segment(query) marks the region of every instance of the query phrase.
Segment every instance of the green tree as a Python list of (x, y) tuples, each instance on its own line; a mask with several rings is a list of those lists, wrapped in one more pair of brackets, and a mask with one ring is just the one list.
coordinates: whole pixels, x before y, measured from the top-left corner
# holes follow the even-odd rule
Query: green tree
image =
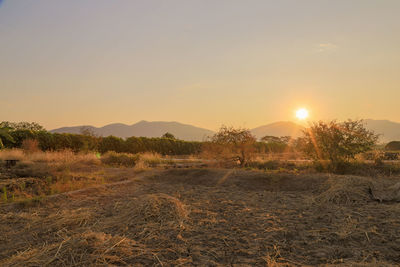
[(5, 145), (9, 143), (9, 144), (13, 144), (14, 142), (14, 140), (10, 133), (10, 129), (6, 127), (2, 127), (4, 128), (0, 128), (0, 149), (4, 148)]
[(162, 138), (172, 139), (176, 139), (174, 135), (168, 132), (166, 133), (163, 135), (162, 134)]
[(385, 147), (385, 150), (389, 150), (400, 151), (400, 141), (393, 141), (389, 142)]
[(289, 136), (283, 136), (279, 137), (273, 136), (265, 136), (261, 138), (261, 141), (267, 143), (273, 143), (284, 144), (288, 144), (291, 139), (291, 137)]
[(15, 122), (4, 121), (0, 123), (0, 128), (8, 128), (11, 130), (29, 130), (38, 132), (39, 131), (45, 131), (45, 128), (37, 123), (33, 122), (19, 122), (15, 123)]
[(339, 122), (335, 121), (325, 122), (321, 121), (313, 123), (309, 128), (303, 131), (303, 136), (299, 139), (301, 150), (315, 160), (329, 160), (331, 163), (334, 170), (336, 170), (340, 163), (347, 162), (358, 154), (371, 150), (378, 140), (378, 136), (373, 132), (366, 129), (362, 120), (348, 120), (343, 122)]
[(99, 144), (99, 152), (104, 153), (110, 151), (120, 152), (124, 152), (124, 140), (121, 138), (120, 138), (113, 136), (110, 136), (102, 138)]

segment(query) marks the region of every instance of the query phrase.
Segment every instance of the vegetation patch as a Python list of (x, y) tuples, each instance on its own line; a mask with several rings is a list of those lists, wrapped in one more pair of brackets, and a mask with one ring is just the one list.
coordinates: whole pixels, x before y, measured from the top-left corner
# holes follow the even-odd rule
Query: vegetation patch
[(138, 155), (129, 154), (125, 153), (119, 153), (112, 151), (110, 151), (101, 156), (101, 163), (113, 166), (117, 166), (134, 167), (139, 159)]

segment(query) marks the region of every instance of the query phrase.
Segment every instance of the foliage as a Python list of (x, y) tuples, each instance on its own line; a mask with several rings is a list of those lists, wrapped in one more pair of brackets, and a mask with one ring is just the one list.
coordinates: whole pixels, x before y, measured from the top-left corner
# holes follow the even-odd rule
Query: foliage
[(385, 150), (400, 151), (400, 141), (394, 141), (390, 142), (385, 146)]
[(267, 143), (273, 143), (288, 144), (291, 139), (291, 137), (289, 136), (283, 136), (279, 137), (273, 136), (265, 136), (261, 138), (261, 141)]
[(23, 140), (21, 147), (24, 151), (26, 153), (31, 153), (39, 151), (39, 144), (37, 140), (33, 139), (27, 139)]
[(243, 166), (245, 165), (251, 156), (255, 149), (256, 138), (252, 135), (248, 129), (241, 128), (237, 128), (222, 126), (218, 132), (212, 136), (209, 144), (211, 149), (216, 153), (222, 157), (226, 156), (233, 157), (238, 160), (240, 165)]
[(40, 125), (34, 122), (31, 123), (27, 122), (20, 122), (16, 123), (12, 122), (4, 121), (0, 123), (0, 149), (4, 147), (19, 147), (22, 145), (22, 141), (26, 139), (32, 138), (34, 132), (45, 131), (45, 129)]
[(168, 132), (163, 135), (162, 136), (161, 138), (176, 139), (174, 135)]
[(109, 137), (102, 138), (99, 144), (98, 150), (100, 151), (98, 152), (104, 153), (108, 151), (123, 152), (124, 148), (123, 150), (124, 140), (121, 138), (120, 138), (113, 136), (107, 136)]
[(0, 128), (0, 149), (4, 148), (7, 144), (12, 144), (14, 143), (14, 139), (12, 137), (10, 133), (10, 129), (5, 127), (6, 128)]
[(196, 154), (200, 152), (201, 148), (201, 142), (190, 142), (181, 140), (166, 138), (157, 138), (135, 137), (128, 137), (124, 143), (124, 150), (120, 152), (134, 153), (151, 152), (159, 153), (163, 155), (183, 155)]
[(348, 120), (343, 122), (332, 121), (328, 122), (324, 122), (320, 121), (312, 124), (311, 127), (303, 131), (303, 136), (299, 141), (303, 152), (304, 152), (315, 160), (329, 160), (335, 170), (342, 163), (354, 159), (356, 155), (370, 150), (378, 140), (378, 136), (365, 128), (361, 120)]
[(290, 136), (283, 136), (279, 137), (273, 136), (265, 136), (261, 138), (261, 142), (257, 142), (256, 146), (257, 150), (257, 152), (262, 153), (280, 153), (287, 152), (291, 150), (290, 141), (291, 143), (292, 139)]
[(80, 134), (83, 135), (95, 137), (96, 135), (93, 129), (94, 128), (92, 128), (88, 126), (82, 126), (80, 129)]
[(80, 152), (97, 151), (103, 153), (110, 151), (122, 153), (134, 153), (152, 152), (159, 153), (163, 155), (186, 155), (199, 153), (201, 149), (201, 142), (191, 142), (180, 140), (173, 138), (158, 138), (132, 137), (125, 139), (119, 138), (114, 136), (102, 137), (95, 136), (90, 128), (82, 128), (82, 134), (52, 133), (46, 131), (40, 126), (34, 123), (19, 123), (1, 122), (4, 128), (0, 128), (0, 148), (20, 148), (24, 146), (25, 140), (32, 140), (28, 142), (37, 142), (40, 149), (44, 151), (51, 151), (70, 150), (76, 153)]
[(18, 123), (13, 122), (3, 121), (4, 122), (0, 122), (0, 128), (7, 128), (11, 130), (24, 130), (39, 131), (43, 131), (45, 130), (43, 126), (39, 125), (38, 123), (32, 122), (16, 122)]

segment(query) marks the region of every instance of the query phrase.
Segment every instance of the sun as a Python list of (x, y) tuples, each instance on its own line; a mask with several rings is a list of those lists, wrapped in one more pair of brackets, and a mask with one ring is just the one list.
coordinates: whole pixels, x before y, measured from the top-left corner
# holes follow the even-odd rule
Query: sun
[(297, 110), (296, 113), (296, 117), (300, 120), (306, 120), (304, 119), (308, 118), (309, 114), (308, 110), (304, 108), (301, 108)]

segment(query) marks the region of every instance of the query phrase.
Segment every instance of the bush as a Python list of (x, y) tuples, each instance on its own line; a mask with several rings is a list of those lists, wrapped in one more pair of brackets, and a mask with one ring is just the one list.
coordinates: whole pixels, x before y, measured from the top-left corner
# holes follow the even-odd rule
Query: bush
[(389, 142), (385, 147), (385, 150), (398, 151), (400, 151), (400, 141), (391, 141), (393, 142)]
[(251, 134), (249, 130), (245, 129), (222, 126), (218, 132), (212, 136), (210, 142), (205, 143), (204, 149), (208, 150), (209, 153), (214, 155), (219, 158), (232, 159), (237, 160), (241, 166), (245, 166), (248, 162), (253, 154), (255, 149), (256, 138)]
[(36, 152), (40, 150), (39, 147), (39, 142), (37, 140), (33, 139), (26, 139), (24, 140), (23, 141), (21, 147), (25, 153), (32, 153)]
[(98, 137), (92, 134), (90, 130), (81, 129), (83, 134), (53, 133), (45, 131), (43, 127), (34, 123), (16, 123), (4, 122), (0, 124), (0, 149), (4, 148), (21, 148), (23, 144), (24, 140), (37, 140), (39, 149), (46, 151), (71, 150), (76, 153), (81, 152), (97, 151), (103, 153), (110, 151), (114, 151), (120, 153), (135, 153), (152, 152), (164, 155), (187, 155), (201, 153), (202, 142), (190, 142), (176, 139), (170, 134), (166, 134), (161, 138), (131, 137), (125, 140), (114, 136), (102, 137)]
[(162, 162), (162, 159), (160, 154), (152, 152), (145, 152), (147, 153), (140, 154), (139, 157), (140, 161), (142, 161), (148, 165), (149, 166), (154, 166)]
[(326, 123), (321, 121), (312, 125), (311, 127), (303, 132), (304, 136), (299, 140), (302, 151), (316, 161), (325, 160), (329, 160), (333, 170), (345, 168), (343, 164), (348, 162), (358, 154), (371, 150), (378, 140), (378, 135), (366, 129), (361, 121), (355, 121), (349, 120), (344, 122), (340, 122), (333, 121)]

